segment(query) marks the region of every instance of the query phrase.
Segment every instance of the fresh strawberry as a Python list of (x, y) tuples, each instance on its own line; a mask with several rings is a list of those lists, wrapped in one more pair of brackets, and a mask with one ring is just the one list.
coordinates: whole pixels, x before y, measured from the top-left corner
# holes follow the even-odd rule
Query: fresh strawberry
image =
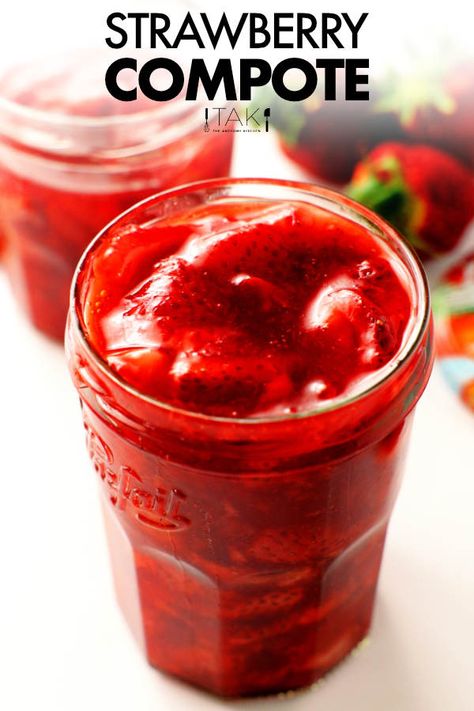
[(405, 78), (395, 76), (385, 85), (384, 96), (379, 103), (379, 109), (387, 111), (398, 111), (400, 120), (409, 140), (431, 145), (452, 154), (473, 170), (474, 163), (474, 62), (467, 61), (450, 68), (431, 67)]
[(370, 101), (345, 101), (343, 87), (339, 79), (335, 101), (326, 101), (321, 98), (323, 90), (318, 86), (318, 94), (304, 102), (287, 102), (272, 100), (272, 122), (279, 134), (283, 151), (308, 172), (329, 183), (341, 184), (349, 180), (356, 163), (372, 148), (384, 141), (399, 141), (428, 144), (442, 149), (455, 156), (469, 167), (474, 167), (474, 63), (466, 62), (451, 68), (441, 67), (417, 68), (409, 75), (394, 74), (370, 87)]
[(334, 184), (343, 184), (349, 180), (357, 162), (372, 147), (385, 140), (400, 140), (404, 135), (396, 110), (392, 109), (387, 111), (378, 109), (377, 88), (372, 89), (370, 101), (345, 101), (343, 87), (338, 86), (336, 101), (326, 101), (314, 97), (304, 102), (292, 102), (274, 101), (271, 115), (273, 124), (279, 133), (281, 146), (286, 155), (312, 174), (324, 181)]
[(397, 143), (385, 143), (374, 149), (362, 162), (357, 165), (347, 191), (350, 196), (372, 209), (389, 221), (410, 241), (422, 257), (430, 257), (450, 250), (456, 245), (474, 214), (474, 178), (472, 173), (454, 158), (432, 147), (423, 145), (404, 145)]

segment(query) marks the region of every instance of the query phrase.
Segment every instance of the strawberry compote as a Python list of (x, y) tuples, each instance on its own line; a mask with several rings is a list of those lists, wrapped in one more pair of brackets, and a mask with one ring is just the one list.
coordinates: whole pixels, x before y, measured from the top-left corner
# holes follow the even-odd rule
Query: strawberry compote
[(335, 193), (300, 184), (275, 181), (231, 180), (196, 184), (157, 196), (122, 215), (93, 242), (78, 268), (71, 307), (67, 342), (72, 375), (81, 397), (89, 451), (99, 477), (118, 599), (151, 664), (220, 695), (237, 696), (294, 689), (314, 682), (336, 664), (368, 633), (388, 520), (398, 488), (412, 411), (429, 377), (432, 362), (428, 291), (416, 258), (391, 227), (365, 209)]
[(154, 193), (190, 181), (227, 175), (230, 168), (232, 133), (204, 132), (204, 112), (200, 105), (179, 100), (160, 105), (142, 98), (132, 102), (121, 102), (107, 95), (103, 79), (108, 58), (92, 51), (16, 68), (0, 81), (0, 231), (6, 243), (5, 261), (14, 292), (33, 324), (47, 335), (63, 340), (70, 285), (75, 266), (88, 243), (109, 221), (138, 201)]

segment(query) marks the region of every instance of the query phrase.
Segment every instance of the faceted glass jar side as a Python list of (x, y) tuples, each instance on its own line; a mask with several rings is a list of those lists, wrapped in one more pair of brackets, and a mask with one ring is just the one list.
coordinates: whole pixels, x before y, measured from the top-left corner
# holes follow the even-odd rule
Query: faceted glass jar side
[[(426, 283), (412, 254), (400, 245), (400, 259), (406, 259), (412, 271), (415, 321), (411, 348), (385, 378), (356, 398), (344, 400), (338, 406), (296, 416), (250, 420), (215, 418), (175, 409), (139, 394), (114, 375), (92, 350), (80, 325), (81, 294), (95, 257), (93, 244), (78, 269), (69, 319), (67, 346), (72, 376), (81, 398), (89, 451), (99, 479), (117, 593), (126, 618), (153, 666), (226, 697), (282, 691), (308, 685), (321, 677), (363, 639), (369, 629), (387, 525), (397, 493), (413, 409), (429, 377), (432, 362), (431, 331)], [(266, 181), (214, 181), (174, 191), (139, 205), (117, 221), (149, 219), (154, 210), (178, 212), (182, 205), (234, 194), (298, 194), (307, 201), (333, 203), (374, 229), (386, 231), (386, 239), (400, 241), (391, 228), (341, 196), (308, 186)], [(107, 239), (113, 225), (97, 239)]]

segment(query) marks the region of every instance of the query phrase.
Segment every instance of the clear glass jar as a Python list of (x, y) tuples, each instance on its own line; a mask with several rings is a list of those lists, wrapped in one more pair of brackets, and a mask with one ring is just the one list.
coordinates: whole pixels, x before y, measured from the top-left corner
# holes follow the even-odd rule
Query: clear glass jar
[(5, 262), (14, 292), (33, 324), (48, 336), (63, 340), (71, 278), (78, 260), (88, 243), (103, 226), (134, 203), (156, 192), (196, 180), (229, 175), (233, 133), (204, 131), (204, 109), (199, 103), (177, 100), (158, 106), (149, 101), (122, 103), (103, 94), (104, 58), (101, 53), (81, 53), (12, 69), (0, 82), (0, 228), (5, 246)]
[[(209, 181), (169, 192), (140, 203), (106, 228), (89, 247), (77, 270), (72, 292), (67, 341), (69, 367), (81, 400), (89, 452), (98, 475), (118, 600), (151, 665), (224, 696), (239, 696), (288, 690), (308, 685), (325, 674), (368, 634), (386, 531), (398, 489), (414, 407), (426, 385), (432, 366), (431, 322), (427, 281), (413, 252), (389, 225), (366, 209), (336, 193), (308, 185), (266, 180)], [(93, 349), (83, 326), (82, 311), (87, 287), (94, 279), (95, 250), (128, 225), (145, 224), (224, 196), (302, 201), (325, 208), (361, 225), (390, 247), (391, 258), (408, 276), (412, 313), (400, 354), (379, 370), (370, 386), (307, 413), (252, 419), (215, 417), (182, 410), (142, 394), (119, 378)]]

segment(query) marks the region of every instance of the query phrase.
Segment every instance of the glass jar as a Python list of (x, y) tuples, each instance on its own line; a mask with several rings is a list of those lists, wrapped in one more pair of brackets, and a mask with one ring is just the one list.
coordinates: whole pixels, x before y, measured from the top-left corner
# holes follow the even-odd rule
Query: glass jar
[(63, 340), (71, 278), (78, 260), (88, 243), (103, 226), (134, 203), (156, 192), (196, 180), (229, 175), (233, 133), (205, 130), (204, 110), (200, 103), (177, 100), (158, 106), (147, 100), (129, 103), (119, 102), (104, 94), (104, 59), (102, 54), (82, 53), (16, 68), (0, 81), (0, 233), (5, 243), (5, 262), (14, 293), (33, 324), (48, 336)]
[[(108, 226), (90, 246), (77, 269), (71, 297), (67, 343), (71, 374), (80, 395), (89, 452), (98, 476), (118, 600), (151, 665), (223, 696), (240, 696), (282, 691), (310, 685), (346, 656), (368, 633), (387, 527), (399, 485), (414, 407), (426, 385), (432, 366), (432, 337), (427, 283), (415, 254), (389, 225), (366, 209), (336, 193), (305, 184), (237, 179), (202, 183), (167, 192), (139, 204)], [(407, 274), (412, 311), (401, 353), (378, 371), (371, 386), (306, 413), (253, 419), (214, 417), (179, 409), (138, 392), (115, 374), (92, 348), (82, 320), (84, 293), (94, 277), (95, 249), (129, 225), (147, 224), (223, 197), (302, 201), (342, 215), (361, 225), (389, 246), (392, 262)]]

